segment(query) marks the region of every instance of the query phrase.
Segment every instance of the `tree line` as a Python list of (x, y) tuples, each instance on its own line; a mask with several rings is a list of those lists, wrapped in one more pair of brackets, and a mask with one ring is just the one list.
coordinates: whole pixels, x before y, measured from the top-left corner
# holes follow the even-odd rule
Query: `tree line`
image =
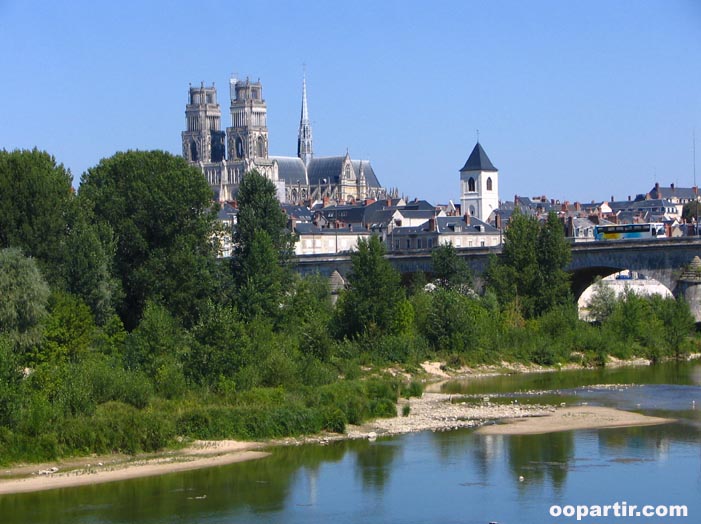
[(542, 223), (516, 212), (506, 233), (503, 255), (491, 261), (483, 291), (474, 292), (473, 276), (450, 244), (433, 251), (433, 272), (402, 279), (385, 258), (384, 246), (376, 236), (361, 242), (353, 255), (347, 286), (333, 306), (327, 280), (319, 276), (301, 277), (294, 271), (293, 240), (271, 182), (253, 171), (244, 177), (237, 196), (239, 214), (234, 236), (235, 252), (230, 260), (217, 258), (220, 231), (210, 188), (199, 171), (180, 158), (161, 151), (116, 153), (82, 174), (78, 191), (73, 191), (71, 174), (49, 154), (36, 150), (0, 152), (0, 462), (48, 459), (70, 454), (151, 451), (173, 444), (177, 436), (196, 438), (264, 438), (343, 429), (348, 424), (379, 416), (395, 416), (398, 395), (420, 394), (421, 388), (384, 375), (381, 370), (392, 363), (414, 372), (426, 358), (441, 358), (451, 367), (508, 359), (553, 364), (570, 362), (603, 363), (608, 353), (622, 357), (680, 355), (691, 348), (694, 323), (684, 302), (641, 299), (631, 295), (612, 303), (595, 325), (579, 321), (564, 269), (569, 259), (569, 248), (556, 215)]

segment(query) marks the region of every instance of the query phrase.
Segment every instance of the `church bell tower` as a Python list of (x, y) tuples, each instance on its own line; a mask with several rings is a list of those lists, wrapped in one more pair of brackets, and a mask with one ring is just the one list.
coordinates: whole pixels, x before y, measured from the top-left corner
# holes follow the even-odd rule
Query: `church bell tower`
[(461, 209), (463, 214), (469, 214), (486, 223), (491, 213), (499, 207), (498, 178), (498, 170), (492, 163), (479, 142), (478, 141), (460, 172), (461, 188)]

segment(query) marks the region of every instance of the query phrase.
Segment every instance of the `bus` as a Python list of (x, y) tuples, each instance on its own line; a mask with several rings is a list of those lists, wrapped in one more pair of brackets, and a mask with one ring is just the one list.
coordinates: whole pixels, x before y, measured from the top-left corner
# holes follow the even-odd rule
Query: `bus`
[(640, 224), (597, 225), (594, 229), (594, 234), (595, 240), (616, 240), (639, 239), (649, 239), (666, 238), (666, 232), (664, 223), (643, 223)]

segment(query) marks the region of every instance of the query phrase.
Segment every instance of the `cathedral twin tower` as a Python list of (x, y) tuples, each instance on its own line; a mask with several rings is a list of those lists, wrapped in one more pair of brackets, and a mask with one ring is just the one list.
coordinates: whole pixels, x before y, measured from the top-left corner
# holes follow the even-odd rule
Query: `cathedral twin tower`
[(313, 157), (312, 132), (307, 103), (306, 78), (303, 82), (301, 114), (296, 157), (270, 156), (268, 148), (267, 108), (262, 95), (261, 81), (239, 80), (232, 78), (230, 82), (230, 103), (231, 125), (225, 132), (221, 130), (221, 113), (215, 86), (190, 87), (186, 115), (187, 129), (182, 134), (182, 149), (184, 158), (194, 165), (199, 166), (219, 201), (232, 200), (245, 173), (255, 169), (276, 184), (279, 199), (284, 202), (296, 203), (328, 197), (342, 203), (372, 198), (385, 198), (386, 192), (380, 185), (369, 161), (353, 160), (348, 155), (329, 157)]
[[(221, 111), (214, 86), (190, 87), (186, 113), (187, 129), (182, 134), (182, 149), (184, 158), (200, 168), (211, 187), (216, 199), (222, 202), (233, 200), (243, 176), (254, 169), (271, 180), (276, 185), (279, 199), (283, 202), (297, 204), (327, 199), (343, 204), (372, 199), (378, 200), (392, 196), (380, 184), (369, 160), (352, 160), (349, 154), (326, 157), (315, 157), (313, 153), (312, 130), (308, 112), (306, 79), (303, 80), (301, 112), (296, 157), (269, 156), (267, 109), (260, 81), (240, 80), (232, 78), (230, 82), (230, 106), (231, 124), (224, 133), (221, 129)], [(498, 173), (478, 141), (461, 171), (461, 212), (486, 221), (499, 206), (498, 187)]]

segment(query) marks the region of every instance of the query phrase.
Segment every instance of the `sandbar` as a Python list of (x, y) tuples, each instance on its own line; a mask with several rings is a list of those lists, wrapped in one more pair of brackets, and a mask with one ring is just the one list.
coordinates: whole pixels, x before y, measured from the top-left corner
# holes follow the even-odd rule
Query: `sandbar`
[(476, 430), (476, 434), (487, 435), (519, 435), (540, 434), (563, 431), (590, 429), (600, 429), (626, 427), (658, 425), (674, 422), (674, 419), (655, 417), (611, 408), (594, 406), (575, 406), (559, 408), (543, 416), (517, 419), (507, 419), (505, 423), (486, 425)]
[(174, 453), (160, 455), (153, 457), (102, 462), (85, 464), (83, 459), (80, 463), (58, 462), (59, 471), (40, 475), (41, 465), (35, 465), (13, 468), (22, 477), (0, 479), (0, 495), (5, 494), (31, 492), (112, 482), (224, 465), (263, 458), (271, 454), (261, 450), (261, 443), (225, 440), (221, 441), (196, 441), (189, 447)]

